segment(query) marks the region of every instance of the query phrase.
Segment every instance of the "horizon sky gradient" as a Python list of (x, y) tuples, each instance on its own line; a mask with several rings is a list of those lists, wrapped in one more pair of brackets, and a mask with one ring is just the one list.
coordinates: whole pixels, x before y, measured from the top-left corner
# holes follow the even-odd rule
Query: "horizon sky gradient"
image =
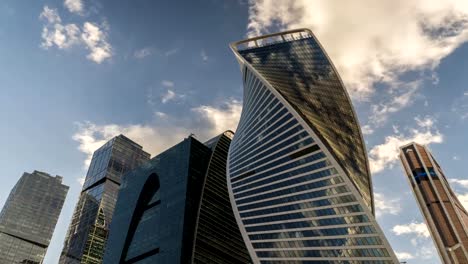
[(235, 130), (242, 108), (242, 85), (239, 67), (228, 43), (251, 36), (307, 26), (313, 31), (336, 66), (353, 100), (364, 135), (373, 177), (377, 219), (400, 260), (418, 264), (441, 263), (423, 219), (398, 160), (398, 147), (412, 141), (428, 144), (462, 203), (468, 207), (468, 183), (464, 163), (468, 161), (467, 139), (468, 129), (468, 2), (464, 0), (450, 0), (439, 2), (392, 0), (375, 1), (303, 0), (267, 0), (259, 1), (231, 0), (165, 1), (57, 0), (45, 1), (5, 0), (0, 3), (0, 119), (5, 124), (0, 132), (0, 164), (3, 169), (0, 190), (0, 207), (2, 207), (12, 187), (23, 173), (38, 170), (64, 177), (64, 182), (70, 189), (44, 263), (57, 263), (66, 233), (92, 153), (109, 139), (121, 133), (135, 141), (154, 156), (193, 133), (201, 142), (228, 129)]

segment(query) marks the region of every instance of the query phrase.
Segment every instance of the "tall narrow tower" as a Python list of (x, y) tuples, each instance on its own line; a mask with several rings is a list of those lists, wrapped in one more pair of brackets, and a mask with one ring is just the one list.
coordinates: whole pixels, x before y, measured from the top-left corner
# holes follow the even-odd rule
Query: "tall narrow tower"
[(411, 143), (400, 148), (400, 158), (406, 173), (416, 199), (437, 248), (440, 256), (444, 263), (468, 263), (468, 236), (467, 232), (468, 220), (468, 213), (455, 195), (448, 183), (446, 178), (439, 165), (434, 158), (427, 147), (415, 143)]
[(0, 264), (22, 263), (27, 264), (37, 264), (42, 263), (48, 247), (68, 191), (69, 187), (62, 184), (62, 176), (56, 176), (54, 177), (46, 173), (38, 171), (31, 173), (24, 173), (12, 190), (0, 214)]
[(359, 125), (351, 102), (337, 72), (321, 46), (310, 30), (300, 29), (248, 39), (230, 45), (240, 64), (244, 86), (244, 104), (240, 122), (229, 151), (228, 168), (228, 185), (235, 214), (245, 241), (254, 263), (306, 263), (310, 261), (328, 261), (325, 263), (354, 263), (358, 261), (369, 263), (399, 263), (395, 255), (375, 219), (371, 180), (365, 148)]
[(78, 263), (95, 264), (102, 264), (105, 245), (107, 240), (109, 230), (109, 226), (111, 222), (122, 176), (150, 159), (150, 154), (144, 151), (141, 146), (137, 144), (123, 135), (116, 136), (94, 152), (93, 156), (83, 187), (78, 203), (76, 207), (70, 224), (61, 255), (59, 263), (64, 264)]

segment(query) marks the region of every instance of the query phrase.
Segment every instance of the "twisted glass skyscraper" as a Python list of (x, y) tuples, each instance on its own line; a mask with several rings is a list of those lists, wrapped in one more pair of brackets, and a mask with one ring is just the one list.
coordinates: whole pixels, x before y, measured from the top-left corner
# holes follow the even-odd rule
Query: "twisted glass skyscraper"
[(241, 66), (244, 86), (244, 103), (240, 123), (229, 151), (228, 168), (228, 185), (236, 217), (254, 263), (347, 263), (398, 263), (397, 259), (375, 219), (371, 180), (364, 143), (354, 109), (337, 72), (320, 44), (309, 30), (301, 29), (249, 39), (230, 44)]

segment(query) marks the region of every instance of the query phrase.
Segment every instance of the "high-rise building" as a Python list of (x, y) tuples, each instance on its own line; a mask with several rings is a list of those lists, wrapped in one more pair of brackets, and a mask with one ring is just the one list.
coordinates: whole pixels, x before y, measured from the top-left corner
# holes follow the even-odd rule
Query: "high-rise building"
[(144, 151), (142, 147), (123, 135), (120, 135), (115, 137), (94, 152), (83, 187), (70, 224), (64, 244), (59, 263), (82, 263), (97, 264), (102, 263), (103, 254), (114, 209), (122, 176), (126, 173), (134, 169), (138, 166), (149, 160), (150, 154)]
[(232, 210), (229, 198), (226, 179), (226, 167), (227, 155), (233, 132), (228, 131), (204, 144), (191, 137), (155, 157), (143, 166), (125, 176), (119, 195), (104, 259), (104, 264), (125, 263), (159, 263), (163, 264), (192, 263), (206, 264), (211, 263), (235, 264), (250, 263), (250, 259)]
[(228, 168), (228, 184), (234, 211), (246, 244), (254, 263), (311, 263), (316, 260), (322, 263), (399, 263), (374, 216), (374, 206), (371, 179), (365, 147), (358, 121), (349, 97), (336, 70), (325, 52), (310, 30), (300, 29), (248, 39), (230, 45), (241, 67), (244, 90), (243, 110), (237, 130), (229, 151)]
[(62, 177), (58, 176), (53, 177), (45, 172), (35, 171), (32, 173), (24, 173), (12, 190), (0, 214), (0, 264), (10, 264), (14, 263), (31, 264), (38, 264), (42, 263), (48, 247), (68, 191), (69, 187), (62, 184)]
[(443, 263), (468, 263), (468, 213), (458, 199), (452, 190), (441, 168), (427, 147), (415, 143), (411, 143), (400, 148), (400, 159), (408, 178), (411, 187), (429, 230)]

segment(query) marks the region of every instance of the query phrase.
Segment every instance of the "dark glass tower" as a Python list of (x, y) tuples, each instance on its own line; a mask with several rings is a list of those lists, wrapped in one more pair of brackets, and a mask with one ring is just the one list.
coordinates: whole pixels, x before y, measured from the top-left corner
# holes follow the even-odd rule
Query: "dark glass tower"
[(68, 191), (69, 187), (62, 184), (62, 177), (58, 176), (53, 177), (45, 172), (34, 171), (33, 173), (24, 173), (12, 190), (0, 214), (0, 264), (22, 263), (27, 264), (38, 264), (42, 263), (48, 247)]
[(88, 263), (97, 264), (102, 263), (104, 249), (108, 235), (109, 225), (111, 223), (120, 184), (123, 175), (149, 160), (150, 154), (144, 151), (141, 146), (137, 144), (123, 135), (119, 135), (111, 140), (95, 151), (90, 165), (78, 203), (75, 209), (69, 229), (67, 234), (59, 263)]
[(468, 213), (460, 202), (451, 188), (441, 168), (432, 155), (427, 147), (415, 143), (411, 143), (400, 148), (400, 158), (406, 173), (414, 194), (439, 253), (443, 263), (468, 263)]
[(104, 260), (106, 264), (125, 263), (201, 263), (224, 263), (228, 264), (249, 263), (250, 259), (232, 211), (226, 181), (226, 162), (229, 145), (233, 134), (228, 131), (204, 144), (191, 137), (157, 156), (141, 167), (126, 176), (122, 185), (112, 223)]
[(228, 184), (234, 211), (246, 244), (254, 263), (322, 263), (399, 263), (396, 257), (374, 217), (374, 208), (371, 179), (365, 148), (358, 121), (349, 97), (339, 75), (321, 46), (310, 30), (302, 29), (262, 36), (233, 43), (231, 47), (241, 65), (244, 87), (243, 109), (239, 125), (229, 151), (228, 168)]

